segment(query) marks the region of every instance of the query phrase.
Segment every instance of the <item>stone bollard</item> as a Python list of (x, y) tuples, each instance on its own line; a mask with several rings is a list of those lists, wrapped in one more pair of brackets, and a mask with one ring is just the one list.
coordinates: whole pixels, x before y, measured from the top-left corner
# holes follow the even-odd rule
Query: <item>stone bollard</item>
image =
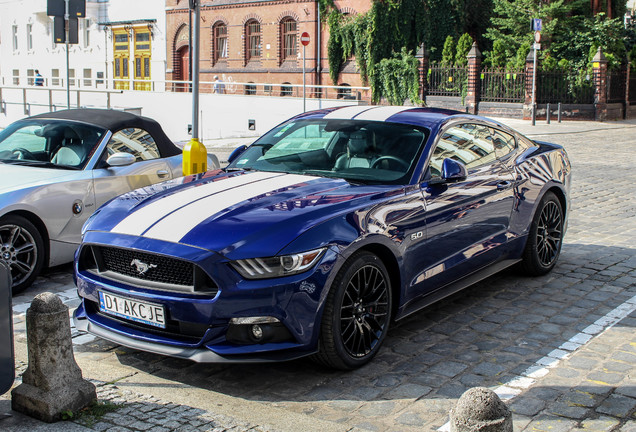
[(455, 408), (450, 410), (450, 432), (513, 432), (512, 414), (508, 408), (491, 389), (480, 387), (468, 389), (460, 398)]
[(28, 367), (22, 378), (23, 383), (12, 391), (12, 409), (47, 422), (53, 422), (61, 419), (62, 412), (80, 410), (96, 400), (96, 389), (93, 384), (83, 379), (81, 371), (74, 358), (73, 354), (68, 307), (54, 294), (46, 292), (36, 296), (27, 312)]

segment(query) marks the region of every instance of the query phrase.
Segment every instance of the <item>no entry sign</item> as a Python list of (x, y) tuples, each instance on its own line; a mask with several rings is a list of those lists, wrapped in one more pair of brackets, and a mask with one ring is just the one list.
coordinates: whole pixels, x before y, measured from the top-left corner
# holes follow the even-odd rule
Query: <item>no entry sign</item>
[(310, 42), (310, 36), (308, 32), (303, 32), (301, 35), (300, 40), (302, 44), (302, 45), (307, 46)]

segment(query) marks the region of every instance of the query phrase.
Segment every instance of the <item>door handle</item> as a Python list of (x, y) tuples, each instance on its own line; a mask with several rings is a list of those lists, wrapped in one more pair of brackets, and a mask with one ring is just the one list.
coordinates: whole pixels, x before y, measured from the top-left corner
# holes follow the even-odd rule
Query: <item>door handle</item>
[(497, 190), (504, 190), (510, 188), (513, 184), (513, 182), (509, 181), (502, 181), (498, 183), (497, 184)]
[(169, 174), (167, 170), (159, 170), (155, 173), (161, 178), (165, 178), (168, 177)]

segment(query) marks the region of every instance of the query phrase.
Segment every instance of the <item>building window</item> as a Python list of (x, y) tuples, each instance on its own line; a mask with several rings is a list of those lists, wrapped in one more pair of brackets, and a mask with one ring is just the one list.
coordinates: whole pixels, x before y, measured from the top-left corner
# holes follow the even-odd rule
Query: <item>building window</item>
[(69, 79), (68, 77), (70, 87), (76, 86), (75, 75), (75, 70), (73, 69), (69, 69), (68, 73)]
[(27, 50), (29, 50), (29, 51), (33, 50), (33, 34), (32, 36), (33, 25), (31, 24), (27, 24), (26, 28), (27, 30), (27, 35), (26, 33), (27, 39)]
[(135, 29), (135, 42), (134, 51), (135, 65), (134, 76), (135, 80), (134, 85), (134, 90), (151, 90), (151, 69), (150, 65), (151, 55), (151, 36), (147, 28), (142, 29)]
[(84, 87), (91, 87), (92, 85), (92, 70), (90, 69), (84, 69), (83, 72), (84, 81), (83, 84)]
[(282, 58), (283, 61), (288, 59), (297, 58), (297, 25), (296, 21), (291, 18), (285, 18), (281, 23)]
[(256, 95), (256, 85), (252, 82), (247, 83), (249, 84), (245, 84), (245, 95)]
[(114, 39), (113, 66), (114, 66), (113, 76), (115, 89), (124, 90), (128, 90), (130, 86), (129, 81), (129, 73), (128, 69), (130, 44), (128, 31), (124, 29), (113, 29)]
[(260, 23), (255, 20), (252, 20), (247, 23), (245, 27), (246, 39), (246, 60), (249, 61), (253, 59), (257, 59), (261, 57), (261, 32)]
[(52, 69), (51, 74), (52, 79), (51, 82), (53, 86), (59, 86), (60, 84), (60, 80), (59, 78), (60, 74), (60, 70), (58, 69)]
[(227, 26), (221, 22), (217, 22), (213, 27), (213, 40), (214, 48), (213, 56), (214, 54), (213, 62), (214, 64), (221, 60), (227, 59), (228, 55), (228, 47), (227, 30)]
[(286, 83), (282, 83), (281, 88), (281, 96), (292, 96), (293, 94), (293, 88), (289, 82), (284, 82)]
[(12, 28), (12, 32), (13, 50), (14, 52), (18, 50), (18, 27), (17, 25), (13, 25)]
[(338, 85), (341, 87), (339, 88), (338, 89), (337, 98), (340, 99), (353, 99), (352, 90), (351, 92), (350, 85), (346, 83), (342, 83)]
[(19, 77), (20, 73), (19, 69), (13, 69), (12, 71), (13, 81), (13, 85), (18, 86), (20, 83), (20, 79)]
[(34, 85), (34, 81), (35, 73), (33, 69), (27, 69), (27, 83), (29, 86), (33, 86)]
[(85, 48), (89, 47), (90, 43), (90, 20), (91, 19), (87, 18), (82, 20), (83, 24), (83, 40), (84, 46)]

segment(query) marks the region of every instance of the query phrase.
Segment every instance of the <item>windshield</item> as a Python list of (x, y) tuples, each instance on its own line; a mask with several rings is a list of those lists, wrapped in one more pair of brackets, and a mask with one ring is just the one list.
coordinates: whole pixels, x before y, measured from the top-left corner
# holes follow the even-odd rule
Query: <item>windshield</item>
[(93, 126), (75, 122), (62, 120), (24, 120), (12, 124), (0, 133), (0, 162), (36, 166), (67, 169), (82, 169), (90, 158), (105, 131)]
[(228, 166), (228, 170), (239, 169), (306, 174), (340, 178), (361, 183), (402, 184), (408, 183), (429, 131), (412, 126), (389, 123), (357, 120), (335, 120), (317, 119), (291, 121), (277, 127), (260, 138)]

